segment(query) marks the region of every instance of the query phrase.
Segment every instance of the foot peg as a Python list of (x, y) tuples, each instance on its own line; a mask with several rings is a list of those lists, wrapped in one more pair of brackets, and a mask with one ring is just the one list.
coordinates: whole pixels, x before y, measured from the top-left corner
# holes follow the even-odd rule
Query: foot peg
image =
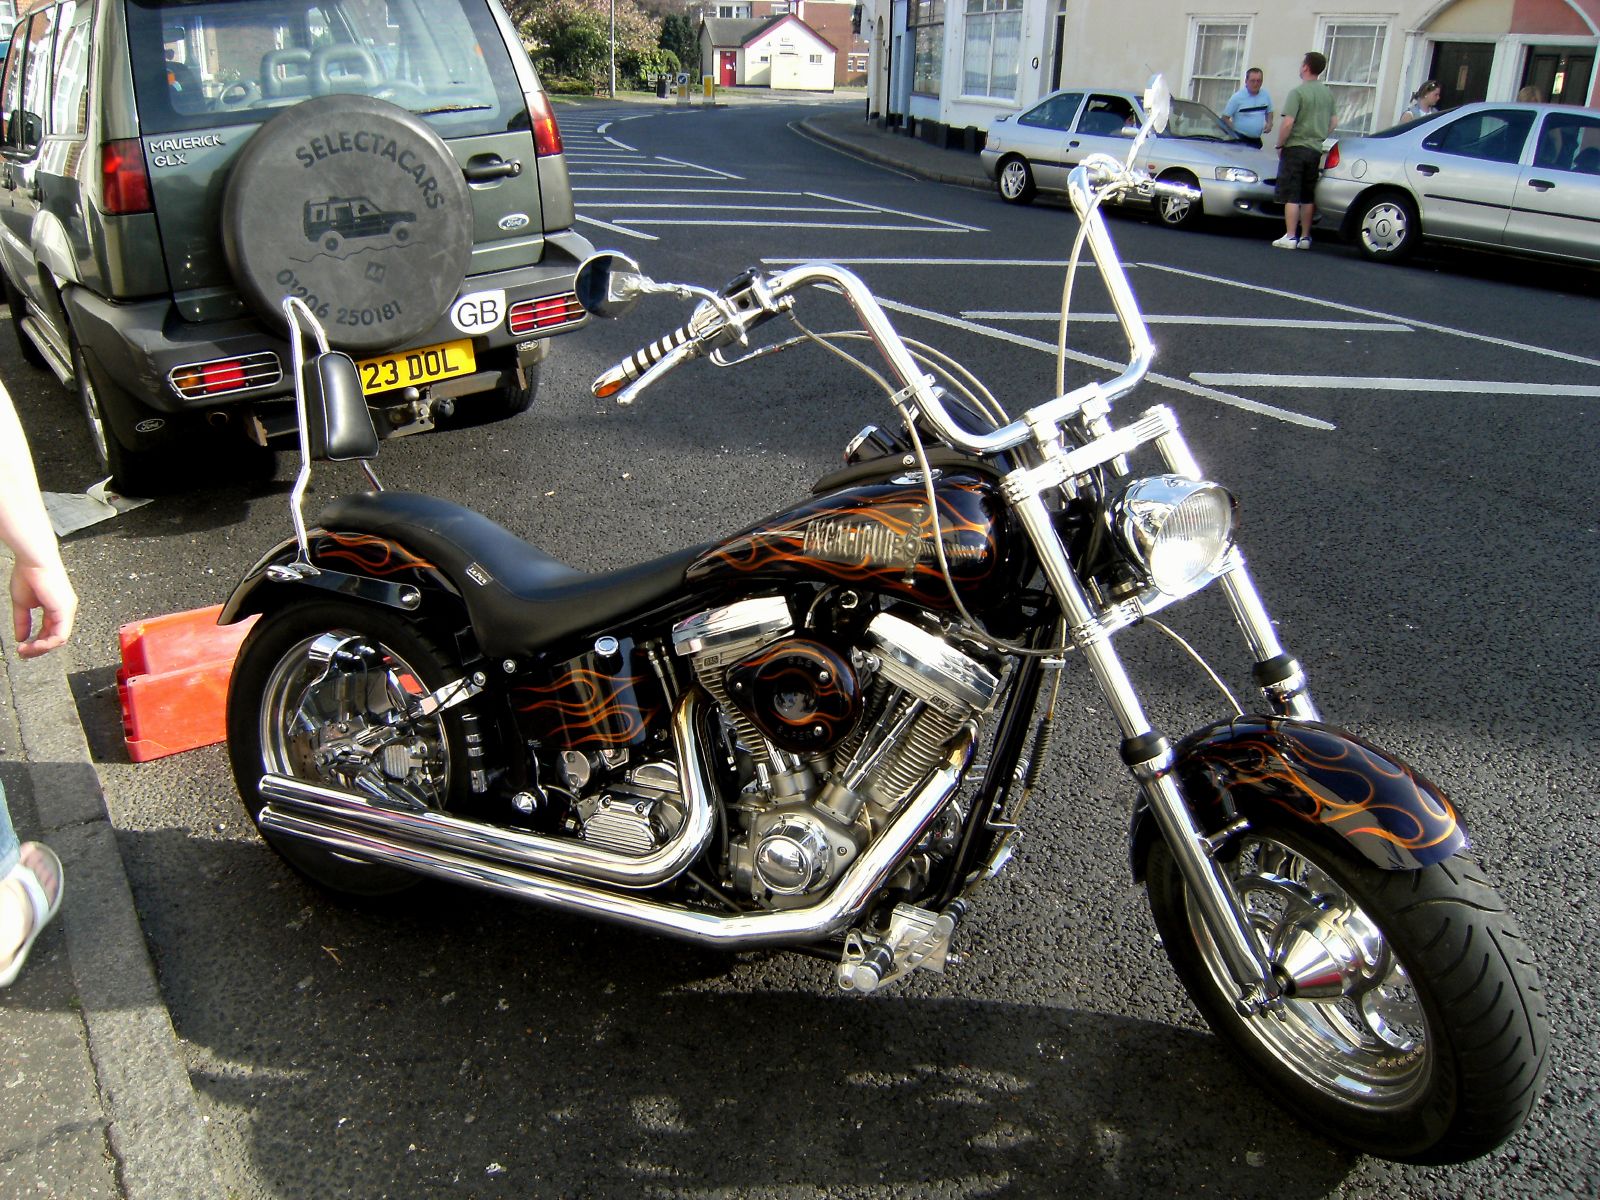
[(897, 905), (893, 911), (887, 933), (881, 939), (854, 929), (847, 934), (842, 958), (836, 970), (836, 980), (841, 990), (868, 994), (920, 967), (943, 974), (955, 925), (967, 909), (963, 901), (957, 901), (940, 913), (906, 904)]

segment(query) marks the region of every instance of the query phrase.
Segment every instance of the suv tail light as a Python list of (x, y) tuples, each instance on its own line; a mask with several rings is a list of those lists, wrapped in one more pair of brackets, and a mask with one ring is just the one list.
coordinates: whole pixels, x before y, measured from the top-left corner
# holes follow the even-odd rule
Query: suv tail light
[(1331, 169), (1337, 167), (1340, 162), (1339, 142), (1335, 142), (1328, 152), (1325, 161), (1323, 165), (1323, 169)]
[(528, 96), (528, 103), (536, 149), (536, 156), (541, 157), (563, 153), (563, 144), (556, 119), (548, 98), (542, 91)]
[(574, 292), (515, 303), (509, 311), (509, 329), (512, 334), (520, 335), (537, 330), (547, 330), (581, 321), (586, 315)]
[(101, 149), (101, 172), (102, 194), (105, 212), (111, 215), (123, 215), (153, 211), (149, 176), (145, 163), (141, 141), (136, 138), (106, 142)]
[(268, 350), (238, 357), (179, 365), (168, 373), (168, 382), (183, 399), (190, 400), (223, 395), (278, 383), (282, 378), (282, 369), (277, 355)]

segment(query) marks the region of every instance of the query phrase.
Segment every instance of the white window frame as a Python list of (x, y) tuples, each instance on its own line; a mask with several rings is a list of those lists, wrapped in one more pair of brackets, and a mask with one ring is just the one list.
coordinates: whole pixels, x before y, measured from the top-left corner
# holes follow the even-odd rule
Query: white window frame
[[(947, 0), (947, 11), (950, 4), (960, 5), (961, 15), (961, 54), (957, 68), (960, 72), (960, 94), (962, 98), (988, 102), (1000, 102), (1014, 106), (1021, 91), (1025, 57), (1024, 49), (1028, 33), (1026, 25), (1027, 13), (1025, 0), (982, 0), (987, 9), (980, 13), (969, 13), (966, 6), (973, 0)], [(994, 92), (994, 44), (993, 28), (1002, 14), (1012, 12), (1018, 13), (1017, 55), (1014, 90), (1010, 96)], [(990, 21), (989, 58), (985, 73), (987, 90), (983, 92), (968, 92), (966, 88), (967, 67), (968, 31), (975, 17)], [(1000, 6), (993, 8), (987, 8), (991, 4)]]
[(1195, 72), (1199, 62), (1198, 41), (1202, 25), (1245, 25), (1245, 37), (1240, 78), (1234, 85), (1234, 92), (1242, 85), (1244, 72), (1248, 71), (1253, 61), (1254, 16), (1250, 14), (1207, 13), (1203, 15), (1191, 15), (1185, 54), (1184, 73), (1184, 96), (1192, 100), (1198, 99), (1195, 95)]
[[(1322, 82), (1331, 87), (1371, 86), (1372, 95), (1372, 126), (1366, 129), (1336, 124), (1332, 134), (1356, 135), (1384, 128), (1390, 123), (1382, 118), (1383, 106), (1382, 96), (1383, 82), (1387, 78), (1389, 59), (1393, 49), (1396, 19), (1393, 14), (1371, 13), (1342, 13), (1319, 16), (1315, 45), (1329, 60), (1329, 70), (1332, 65), (1332, 55), (1328, 53), (1328, 41), (1332, 27), (1339, 25), (1370, 25), (1383, 27), (1383, 40), (1374, 80), (1369, 86), (1333, 81), (1327, 69), (1321, 78)], [(1336, 107), (1336, 123), (1339, 114)]]

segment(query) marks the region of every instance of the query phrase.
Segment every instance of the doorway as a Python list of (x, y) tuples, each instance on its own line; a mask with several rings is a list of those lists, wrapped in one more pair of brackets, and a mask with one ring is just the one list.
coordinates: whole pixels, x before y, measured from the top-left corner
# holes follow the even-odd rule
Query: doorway
[(1548, 102), (1581, 106), (1587, 105), (1596, 53), (1592, 47), (1533, 46), (1529, 48), (1522, 78), (1522, 86), (1531, 85), (1539, 89), (1540, 96)]
[(719, 73), (718, 86), (726, 88), (736, 87), (737, 73), (737, 51), (719, 51)]
[(1495, 44), (1479, 42), (1435, 42), (1430, 78), (1438, 81), (1441, 89), (1440, 109), (1453, 108), (1463, 104), (1485, 100), (1495, 51)]
[(1053, 92), (1060, 89), (1062, 85), (1062, 65), (1065, 39), (1066, 15), (1065, 10), (1058, 10), (1054, 16), (1053, 27), (1050, 83), (1048, 91)]

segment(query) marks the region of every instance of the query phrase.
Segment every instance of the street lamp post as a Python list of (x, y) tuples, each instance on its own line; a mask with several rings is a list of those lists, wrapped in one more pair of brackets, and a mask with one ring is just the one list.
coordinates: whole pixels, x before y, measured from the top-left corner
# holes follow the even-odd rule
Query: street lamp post
[(614, 101), (616, 92), (616, 7), (615, 0), (610, 1), (610, 88), (609, 95)]

